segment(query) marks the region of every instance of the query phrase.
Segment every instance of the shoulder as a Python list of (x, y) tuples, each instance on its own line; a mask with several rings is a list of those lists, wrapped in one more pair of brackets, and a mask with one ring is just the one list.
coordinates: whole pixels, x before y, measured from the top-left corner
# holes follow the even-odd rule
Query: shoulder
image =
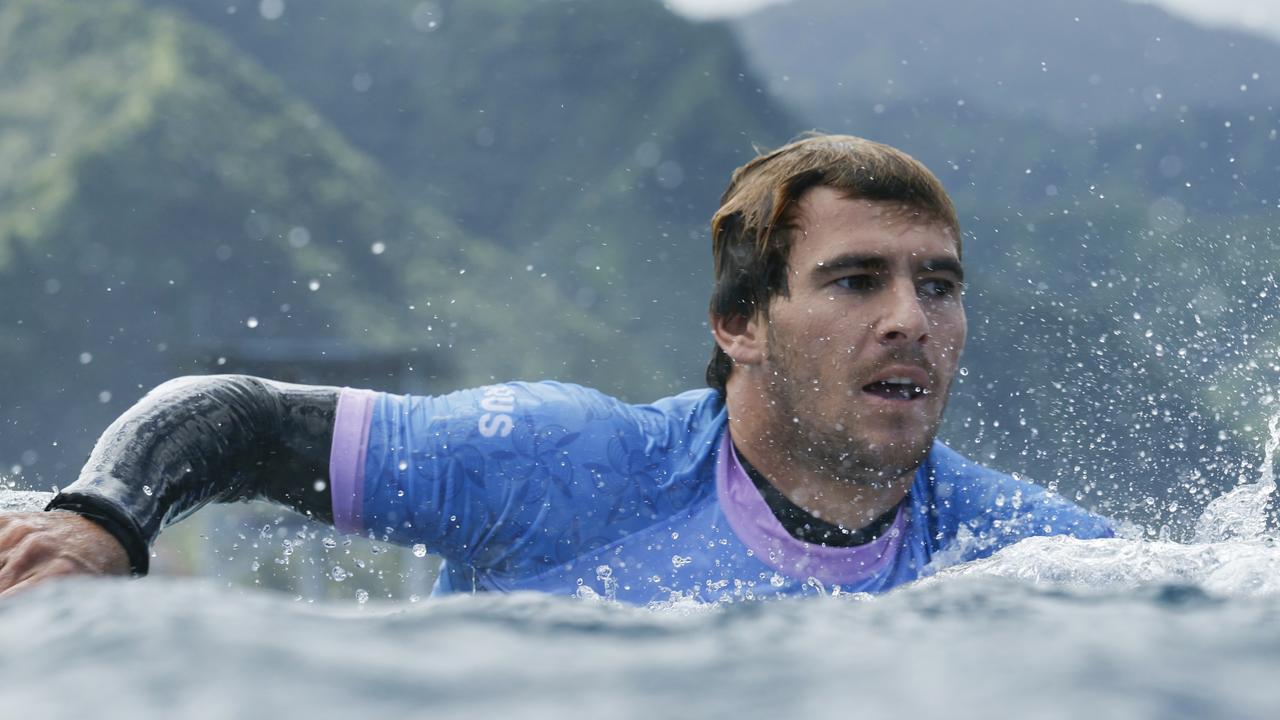
[(696, 416), (703, 407), (715, 404), (716, 392), (709, 390), (693, 390), (646, 404), (631, 404), (594, 389), (570, 383), (546, 380), (537, 382), (513, 381), (471, 388), (437, 396), (405, 396), (404, 401), (412, 403), (428, 403), (443, 409), (463, 411), (505, 413), (514, 415), (531, 412), (575, 414), (590, 420), (606, 419), (620, 415), (639, 414), (670, 417), (674, 419)]
[(509, 397), (508, 404), (498, 409), (518, 417), (526, 413), (533, 416), (554, 418), (577, 425), (600, 424), (618, 431), (635, 431), (652, 438), (663, 445), (680, 444), (689, 434), (697, 432), (713, 422), (723, 408), (723, 402), (713, 390), (693, 390), (647, 403), (629, 403), (594, 389), (568, 383), (543, 381), (534, 383), (517, 382), (494, 386), (483, 390), (491, 397)]
[(1065, 534), (1085, 539), (1111, 536), (1115, 533), (1110, 521), (1075, 504), (1036, 483), (995, 470), (964, 456), (941, 443), (936, 441), (926, 462), (920, 479), (925, 485), (929, 511), (936, 526), (935, 537), (944, 543), (966, 535), (974, 539), (974, 556), (986, 554), (1028, 536)]
[(376, 420), (399, 429), (392, 434), (448, 442), (455, 447), (465, 443), (513, 442), (520, 447), (533, 443), (580, 450), (596, 448), (601, 452), (617, 452), (620, 448), (650, 454), (662, 454), (692, 443), (705, 445), (703, 435), (711, 436), (723, 415), (723, 402), (713, 390), (690, 391), (648, 403), (632, 404), (580, 385), (551, 381), (528, 382), (514, 381), (468, 389), (437, 396), (382, 396)]

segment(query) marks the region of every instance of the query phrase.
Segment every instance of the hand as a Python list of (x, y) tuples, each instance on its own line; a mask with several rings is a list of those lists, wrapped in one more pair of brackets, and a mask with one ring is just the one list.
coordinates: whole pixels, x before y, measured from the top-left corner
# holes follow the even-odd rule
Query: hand
[(124, 548), (112, 535), (92, 521), (72, 512), (52, 511), (46, 512), (0, 513), (0, 597), (4, 597), (48, 579), (76, 575), (127, 575), (130, 571), (129, 561)]

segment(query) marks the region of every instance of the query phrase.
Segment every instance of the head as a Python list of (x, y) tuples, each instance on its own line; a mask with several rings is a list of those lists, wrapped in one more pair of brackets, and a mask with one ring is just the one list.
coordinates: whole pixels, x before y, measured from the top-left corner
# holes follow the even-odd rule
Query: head
[(898, 475), (919, 465), (936, 434), (966, 334), (960, 265), (961, 235), (954, 207), (937, 178), (924, 165), (894, 148), (854, 137), (815, 135), (758, 157), (735, 172), (711, 225), (716, 281), (709, 314), (717, 344), (707, 370), (708, 384), (733, 399), (733, 387), (756, 415), (767, 415), (769, 442), (843, 476)]

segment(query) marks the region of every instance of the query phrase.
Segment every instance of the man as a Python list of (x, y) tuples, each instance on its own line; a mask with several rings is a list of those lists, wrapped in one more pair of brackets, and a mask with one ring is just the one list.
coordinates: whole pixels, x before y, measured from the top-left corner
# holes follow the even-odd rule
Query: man
[(813, 136), (757, 158), (735, 172), (712, 223), (715, 282), (710, 315), (715, 344), (706, 388), (644, 405), (629, 405), (584, 388), (556, 383), (509, 383), (437, 397), (396, 397), (369, 391), (289, 385), (240, 376), (183, 378), (158, 387), (105, 431), (78, 480), (52, 500), (49, 512), (0, 518), (0, 589), (21, 588), (51, 576), (79, 573), (145, 573), (150, 545), (162, 527), (211, 501), (265, 496), (332, 523), (340, 530), (404, 544), (422, 543), (446, 559), (436, 591), (533, 589), (562, 594), (598, 594), (637, 604), (680, 596), (712, 601), (820, 591), (882, 591), (920, 576), (932, 562), (970, 560), (1031, 535), (1111, 536), (1109, 523), (1042, 489), (970, 462), (934, 440), (966, 337), (960, 231), (954, 208), (938, 180), (920, 163), (893, 148), (848, 136)]

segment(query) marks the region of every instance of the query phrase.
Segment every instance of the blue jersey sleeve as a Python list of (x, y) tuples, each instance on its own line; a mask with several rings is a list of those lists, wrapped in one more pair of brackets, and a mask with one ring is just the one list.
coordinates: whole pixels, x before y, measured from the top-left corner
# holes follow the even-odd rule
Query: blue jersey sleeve
[(930, 457), (930, 472), (933, 485), (931, 510), (935, 526), (936, 550), (943, 553), (948, 561), (961, 562), (989, 556), (998, 550), (1027, 537), (1050, 535), (1068, 535), (1083, 539), (1113, 537), (1115, 532), (1110, 521), (1078, 506), (1036, 484), (1010, 476), (980, 465), (937, 443)]
[(501, 384), (434, 397), (376, 395), (371, 399), (356, 529), (392, 542), (424, 545), (457, 564), (503, 572), (532, 572), (564, 562), (651, 524), (657, 517), (676, 512), (700, 490), (685, 469), (696, 453), (687, 425), (705, 414), (703, 394), (691, 393), (652, 405), (629, 405), (595, 391), (573, 385), (545, 382)]

